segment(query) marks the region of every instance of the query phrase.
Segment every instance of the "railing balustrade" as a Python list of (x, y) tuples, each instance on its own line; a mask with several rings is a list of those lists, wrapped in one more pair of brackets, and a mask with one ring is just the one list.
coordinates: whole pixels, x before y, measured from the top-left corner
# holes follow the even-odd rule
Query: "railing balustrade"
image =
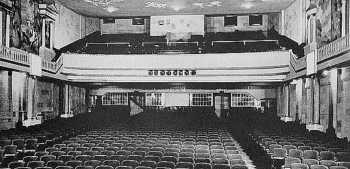
[[(1, 46), (0, 44), (0, 59), (11, 62), (31, 67), (31, 55), (27, 52), (19, 49), (6, 47), (7, 46)], [(50, 61), (52, 60), (45, 59), (45, 57), (42, 57), (42, 69), (52, 73), (57, 73), (58, 71), (61, 67), (63, 63), (62, 57), (61, 57), (55, 62)], [(44, 53), (48, 54), (47, 52)]]
[(349, 34), (336, 40), (332, 42), (317, 49), (318, 55), (317, 62), (320, 62), (330, 58), (338, 55), (349, 50), (350, 48), (350, 36)]
[(307, 63), (306, 62), (306, 57), (299, 58), (294, 54), (291, 52), (290, 53), (290, 63), (294, 70), (297, 72), (301, 70), (306, 68)]
[(0, 46), (0, 58), (5, 60), (17, 63), (28, 66), (30, 65), (30, 60), (29, 53), (26, 52), (22, 50), (14, 48), (10, 48), (5, 46)]

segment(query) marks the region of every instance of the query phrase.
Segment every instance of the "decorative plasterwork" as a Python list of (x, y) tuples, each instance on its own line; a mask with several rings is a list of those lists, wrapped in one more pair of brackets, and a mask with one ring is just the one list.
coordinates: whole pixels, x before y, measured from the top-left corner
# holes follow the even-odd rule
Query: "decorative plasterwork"
[(222, 6), (222, 2), (220, 1), (213, 1), (211, 2), (204, 3), (202, 2), (196, 2), (191, 5), (196, 6), (197, 6), (201, 8), (210, 7), (218, 7)]
[(201, 15), (224, 14), (238, 14), (260, 13), (279, 12), (289, 6), (294, 0), (57, 0), (74, 11), (81, 14), (89, 16), (106, 17), (133, 16), (144, 16), (167, 15), (181, 14), (192, 15)]
[(90, 3), (94, 5), (95, 6), (102, 8), (109, 12), (113, 12), (117, 10), (118, 10), (118, 9), (115, 4), (116, 3), (124, 2), (124, 0), (83, 0)]
[(149, 1), (145, 2), (145, 7), (148, 8), (152, 8), (150, 7), (155, 8), (167, 8), (167, 6), (168, 6), (166, 2), (162, 1)]

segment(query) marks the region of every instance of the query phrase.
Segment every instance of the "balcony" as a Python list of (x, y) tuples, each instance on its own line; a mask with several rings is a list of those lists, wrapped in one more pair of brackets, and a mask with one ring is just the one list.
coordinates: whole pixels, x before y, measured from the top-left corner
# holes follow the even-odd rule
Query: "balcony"
[[(26, 71), (30, 73), (34, 73), (31, 71), (33, 71), (37, 72), (33, 75), (40, 75), (42, 70), (46, 71), (52, 74), (56, 74), (62, 66), (63, 62), (63, 58), (61, 57), (56, 60), (58, 61), (52, 62), (53, 61), (46, 59), (42, 59), (44, 58), (53, 57), (50, 51), (49, 54), (51, 54), (51, 55), (47, 56), (43, 56), (43, 55), (39, 57), (38, 55), (32, 54), (19, 49), (6, 47), (4, 46), (0, 46), (0, 62), (4, 63), (6, 63), (1, 65), (3, 66), (12, 69), (23, 71)], [(24, 67), (24, 69), (20, 68)]]
[(131, 54), (119, 55), (71, 54), (62, 54), (64, 62), (61, 72), (66, 75), (68, 80), (79, 82), (282, 82), (286, 77), (289, 72), (290, 55), (288, 51), (274, 51), (272, 52), (236, 53), (227, 53), (213, 54), (209, 53), (197, 54), (178, 54), (174, 55), (166, 54), (149, 54), (137, 55)]
[(350, 50), (350, 36), (349, 34), (336, 40), (332, 42), (317, 49), (318, 56), (317, 61), (318, 63), (323, 62), (341, 54)]
[(307, 64), (306, 59), (306, 57), (303, 57), (299, 58), (294, 54), (291, 52), (290, 53), (290, 65), (292, 69), (296, 72), (302, 71), (302, 70), (306, 69)]
[(15, 63), (26, 66), (30, 66), (30, 57), (29, 53), (26, 52), (22, 50), (14, 48), (9, 48), (4, 46), (0, 46), (0, 59), (10, 62)]
[[(185, 53), (190, 54), (215, 53), (234, 53), (257, 52), (277, 51), (282, 49), (279, 43), (279, 40), (269, 36), (267, 32), (257, 31), (239, 31), (237, 32), (226, 32), (206, 33), (204, 36), (200, 35), (194, 35), (186, 36), (187, 39), (171, 39), (171, 36), (152, 36), (145, 34), (108, 34), (104, 35), (98, 34), (94, 34), (92, 39), (88, 36), (80, 41), (83, 45), (78, 45), (74, 43), (63, 48), (68, 49), (71, 53), (94, 54), (110, 54), (114, 55), (121, 54), (121, 55), (128, 54), (164, 54), (168, 53), (172, 54), (176, 53), (181, 54)], [(67, 51), (62, 50), (62, 54)], [(75, 46), (75, 48), (71, 47)]]
[(56, 74), (62, 66), (63, 64), (63, 60), (62, 60), (63, 58), (61, 57), (60, 56), (56, 62), (53, 62), (48, 60), (44, 60), (43, 58), (42, 63), (42, 70)]

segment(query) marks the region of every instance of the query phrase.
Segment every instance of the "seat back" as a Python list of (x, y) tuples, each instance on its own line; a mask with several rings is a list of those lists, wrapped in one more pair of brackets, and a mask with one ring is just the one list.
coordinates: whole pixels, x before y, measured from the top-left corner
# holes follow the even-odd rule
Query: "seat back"
[(312, 165), (311, 164), (310, 169), (328, 169), (328, 167), (323, 165)]
[(307, 150), (303, 152), (303, 159), (318, 159), (318, 153), (319, 155), (318, 151), (314, 150)]
[(285, 163), (284, 167), (287, 168), (291, 168), (291, 164), (297, 163), (301, 163), (301, 160), (298, 158), (291, 157), (287, 157), (286, 159), (285, 157)]
[(326, 151), (321, 151), (319, 155), (320, 156), (320, 160), (334, 160), (335, 154), (334, 152)]
[(332, 160), (321, 160), (320, 163), (320, 165), (324, 165), (328, 167), (335, 166), (338, 164), (334, 161)]
[(309, 169), (309, 166), (306, 164), (297, 163), (293, 163), (292, 165), (291, 163), (291, 169)]

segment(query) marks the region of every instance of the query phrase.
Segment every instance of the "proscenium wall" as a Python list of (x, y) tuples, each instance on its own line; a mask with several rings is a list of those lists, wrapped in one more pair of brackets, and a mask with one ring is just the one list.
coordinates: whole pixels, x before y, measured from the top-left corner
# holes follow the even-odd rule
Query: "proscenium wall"
[(61, 48), (73, 42), (82, 38), (87, 35), (96, 31), (100, 31), (100, 19), (98, 18), (88, 17), (78, 14), (64, 6), (58, 2), (57, 1), (56, 6), (56, 7), (58, 11), (58, 15), (55, 22), (55, 29), (54, 42), (55, 48)]

